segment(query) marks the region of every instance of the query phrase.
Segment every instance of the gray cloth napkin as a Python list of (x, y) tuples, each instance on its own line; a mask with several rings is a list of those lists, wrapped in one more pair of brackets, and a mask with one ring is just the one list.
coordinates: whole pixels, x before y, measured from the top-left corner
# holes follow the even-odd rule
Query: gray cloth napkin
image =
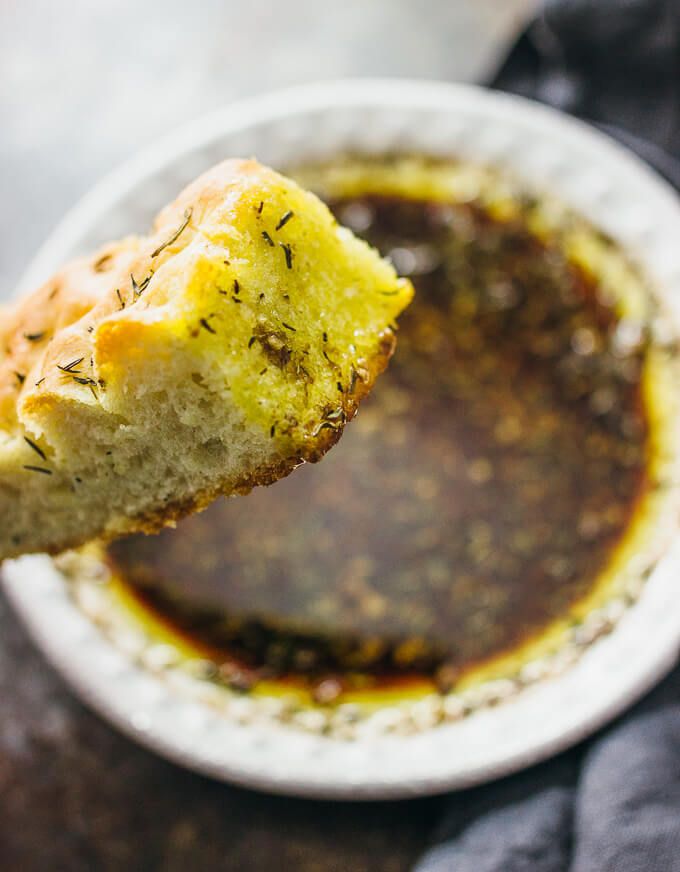
[[(420, 872), (680, 872), (680, 668), (645, 700), (596, 738), (550, 762), (494, 784), (453, 795), (447, 803), (432, 846), (414, 867)], [(543, 101), (598, 125), (648, 161), (679, 189), (680, 185), (680, 1), (662, 0), (551, 0), (519, 41), (495, 80), (494, 86)]]
[(543, 765), (497, 783), (455, 795), (450, 799), (433, 847), (418, 861), (416, 872), (675, 872), (680, 869), (680, 671), (676, 671), (664, 684), (619, 722), (589, 743)]

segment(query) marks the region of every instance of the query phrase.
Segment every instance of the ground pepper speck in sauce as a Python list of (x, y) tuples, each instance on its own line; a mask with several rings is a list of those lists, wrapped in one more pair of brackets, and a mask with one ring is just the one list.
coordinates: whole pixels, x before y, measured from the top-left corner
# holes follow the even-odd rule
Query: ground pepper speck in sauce
[(565, 259), (556, 244), (538, 242), (521, 218), (498, 222), (477, 204), (451, 205), (374, 195), (332, 202), (335, 214), (381, 250), (416, 285), (416, 300), (400, 321), (398, 348), (391, 364), (337, 446), (318, 466), (306, 466), (272, 487), (256, 489), (247, 499), (223, 500), (155, 537), (134, 536), (111, 545), (108, 552), (117, 572), (143, 601), (185, 635), (213, 647), (223, 681), (245, 690), (261, 679), (294, 678), (311, 687), (319, 703), (333, 702), (344, 689), (380, 687), (424, 676), (446, 690), (467, 670), (523, 643), (569, 611), (595, 584), (646, 486), (645, 453), (647, 427), (640, 386), (642, 347), (615, 348), (615, 316), (597, 297), (595, 284)]

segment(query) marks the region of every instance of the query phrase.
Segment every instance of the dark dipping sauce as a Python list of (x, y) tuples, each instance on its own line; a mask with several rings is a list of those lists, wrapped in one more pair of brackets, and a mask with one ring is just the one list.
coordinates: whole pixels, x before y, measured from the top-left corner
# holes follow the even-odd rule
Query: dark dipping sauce
[(373, 195), (331, 203), (338, 220), (353, 226), (415, 282), (417, 299), (400, 320), (398, 348), (389, 368), (339, 443), (318, 466), (306, 466), (272, 487), (256, 489), (247, 499), (223, 500), (155, 537), (134, 536), (110, 545), (109, 554), (117, 573), (144, 603), (185, 636), (210, 649), (222, 681), (241, 690), (272, 677), (308, 687), (320, 702), (330, 702), (346, 689), (400, 687), (423, 678), (444, 692), (469, 670), (536, 637), (593, 589), (647, 484), (645, 462), (647, 427), (640, 386), (643, 349), (617, 355), (612, 349), (616, 318), (599, 299), (595, 282), (567, 260), (556, 243), (538, 241), (521, 218), (498, 222), (477, 204), (450, 205)]

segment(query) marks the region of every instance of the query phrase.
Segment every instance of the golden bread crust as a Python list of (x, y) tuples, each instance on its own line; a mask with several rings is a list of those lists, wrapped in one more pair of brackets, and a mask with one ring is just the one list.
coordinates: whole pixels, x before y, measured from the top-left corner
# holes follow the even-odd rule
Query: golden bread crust
[(255, 485), (272, 483), (305, 461), (316, 461), (333, 445), (386, 364), (394, 347), (393, 320), (409, 301), (413, 290), (376, 254), (337, 225), (319, 200), (257, 162), (232, 160), (220, 164), (200, 177), (159, 213), (150, 236), (128, 237), (67, 265), (37, 291), (3, 310), (0, 328), (0, 511), (7, 519), (4, 541), (0, 532), (0, 558), (32, 550), (56, 552), (99, 536), (107, 538), (134, 531), (152, 532), (206, 506), (219, 495), (248, 492)]

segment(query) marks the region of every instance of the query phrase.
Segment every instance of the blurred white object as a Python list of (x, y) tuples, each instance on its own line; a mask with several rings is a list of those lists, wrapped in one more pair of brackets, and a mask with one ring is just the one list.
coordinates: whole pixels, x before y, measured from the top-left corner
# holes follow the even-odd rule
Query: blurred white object
[(0, 188), (5, 206), (0, 215), (0, 299), (9, 295), (22, 267), (61, 215), (99, 176), (165, 132), (240, 97), (277, 87), (345, 76), (405, 76), (479, 82), (491, 75), (534, 5), (534, 0), (348, 0), (337, 5), (313, 0), (251, 0), (205, 0), (199, 4), (171, 0), (71, 0), (67, 8), (50, 0), (34, 0), (30, 3), (2, 4), (0, 35)]

